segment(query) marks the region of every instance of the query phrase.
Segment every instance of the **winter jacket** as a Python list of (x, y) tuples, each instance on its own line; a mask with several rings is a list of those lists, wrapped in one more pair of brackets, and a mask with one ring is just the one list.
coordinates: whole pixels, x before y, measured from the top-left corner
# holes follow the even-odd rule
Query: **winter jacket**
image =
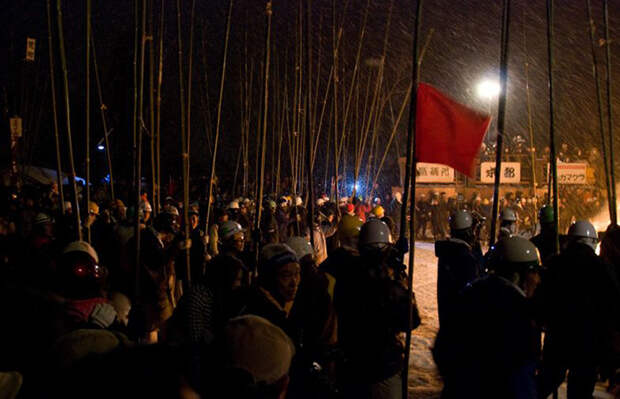
[(511, 282), (496, 275), (490, 275), (476, 280), (458, 296), (453, 316), (445, 320), (438, 333), (433, 351), (434, 360), (445, 382), (442, 398), (536, 398), (535, 373), (535, 365), (538, 358), (540, 337), (532, 321), (531, 307), (522, 290)]
[(480, 276), (481, 270), (480, 259), (474, 253), (470, 245), (464, 241), (459, 239), (449, 238), (451, 239), (435, 241), (435, 254), (438, 258), (438, 269), (437, 290), (438, 312), (440, 324), (441, 326), (447, 317), (454, 311), (454, 307), (457, 303), (459, 294), (466, 286)]
[(567, 361), (576, 359), (587, 360), (596, 364), (610, 351), (612, 330), (620, 331), (620, 291), (617, 280), (614, 276), (610, 266), (604, 264), (591, 247), (580, 243), (572, 243), (559, 255), (551, 259), (536, 296), (542, 311), (543, 322), (546, 329), (545, 355), (558, 356)]
[[(384, 380), (397, 374), (402, 369), (404, 352), (402, 337), (409, 327), (409, 302), (416, 300), (409, 297), (406, 287), (401, 280), (393, 280), (387, 276), (387, 266), (376, 264), (366, 257), (350, 257), (348, 263), (340, 265), (335, 287), (334, 302), (338, 316), (338, 340), (346, 358), (343, 368), (345, 372), (345, 380), (355, 380), (359, 383), (372, 383)], [(414, 328), (419, 325), (419, 318), (415, 304), (413, 303)]]

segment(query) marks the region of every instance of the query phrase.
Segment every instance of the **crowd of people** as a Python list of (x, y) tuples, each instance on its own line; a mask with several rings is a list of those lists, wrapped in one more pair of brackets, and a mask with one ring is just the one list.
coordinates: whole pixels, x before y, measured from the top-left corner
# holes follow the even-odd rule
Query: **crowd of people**
[[(487, 237), (491, 225), (493, 196), (486, 195), (474, 191), (468, 199), (462, 192), (449, 197), (445, 192), (429, 191), (418, 196), (416, 200), (416, 239), (423, 240), (437, 240), (447, 237), (449, 230), (449, 216), (459, 209), (465, 209), (471, 211), (475, 216), (484, 221), (480, 227), (484, 237)], [(571, 224), (578, 220), (591, 219), (599, 213), (604, 205), (601, 190), (594, 187), (570, 186), (561, 186), (559, 190), (559, 220), (560, 232), (566, 232)], [(529, 192), (517, 190), (506, 192), (500, 199), (497, 213), (501, 214), (503, 209), (510, 208), (515, 212), (518, 220), (517, 230), (520, 235), (530, 238), (537, 234), (540, 227), (537, 218), (538, 209), (546, 202), (546, 196), (534, 195)]]
[[(1, 330), (0, 384), (17, 397), (108, 397), (357, 398), (400, 398), (406, 334), (421, 323), (414, 296), (408, 290), (403, 258), (407, 251), (406, 231), (401, 233), (402, 195), (397, 192), (383, 199), (331, 198), (326, 193), (307, 201), (296, 195), (267, 196), (258, 202), (249, 197), (228, 198), (219, 195), (209, 202), (199, 199), (187, 203), (168, 196), (156, 210), (144, 191), (138, 206), (126, 206), (124, 201), (97, 194), (81, 207), (82, 220), (77, 224), (74, 202), (61, 202), (55, 184), (48, 190), (3, 188), (0, 227), (1, 308), (7, 328)], [(499, 242), (484, 255), (479, 241), (490, 218), (488, 201), (475, 194), (470, 201), (434, 193), (416, 198), (416, 238), (425, 239), (429, 230), (436, 241), (440, 330), (433, 353), (445, 384), (443, 397), (545, 397), (562, 382), (569, 369), (569, 390), (576, 398), (592, 391), (599, 376), (613, 383), (619, 363), (620, 301), (620, 232), (611, 226), (601, 246), (601, 257), (595, 254), (598, 233), (586, 222), (572, 223), (560, 255), (553, 254), (553, 214), (534, 198), (510, 194), (502, 198)], [(534, 245), (519, 233), (528, 231)], [(545, 334), (545, 345), (540, 348), (542, 330)], [(263, 215), (256, 225), (258, 207)]]

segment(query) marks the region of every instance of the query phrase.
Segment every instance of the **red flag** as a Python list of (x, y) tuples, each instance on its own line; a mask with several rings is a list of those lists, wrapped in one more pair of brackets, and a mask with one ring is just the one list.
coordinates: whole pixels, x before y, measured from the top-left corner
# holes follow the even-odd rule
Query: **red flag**
[(478, 153), (483, 139), (490, 124), (491, 118), (490, 116), (471, 109), (449, 98), (433, 87), (420, 82), (417, 93), (416, 142), (416, 161), (444, 164), (450, 166), (464, 174), (472, 177), (474, 169), (474, 159)]

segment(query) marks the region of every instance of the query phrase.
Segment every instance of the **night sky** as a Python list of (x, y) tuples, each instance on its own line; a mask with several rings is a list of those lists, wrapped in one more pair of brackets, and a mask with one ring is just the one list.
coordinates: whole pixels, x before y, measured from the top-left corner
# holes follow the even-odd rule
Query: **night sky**
[[(46, 1), (8, 1), (2, 7), (0, 45), (0, 103), (2, 109), (2, 162), (7, 163), (8, 115), (20, 114), (24, 119), (24, 158), (37, 165), (55, 167), (55, 158), (50, 100)], [(432, 28), (433, 34), (422, 63), (421, 80), (430, 83), (459, 101), (484, 111), (496, 112), (496, 104), (478, 98), (475, 89), (480, 79), (497, 77), (499, 70), (501, 2), (485, 0), (435, 0), (424, 2), (422, 21), (422, 43)], [(556, 130), (559, 141), (581, 146), (600, 145), (598, 118), (586, 15), (586, 0), (555, 1), (555, 38)], [(130, 154), (133, 83), (134, 3), (130, 1), (93, 1), (92, 26), (109, 125), (114, 131), (111, 136), (113, 160), (119, 175), (130, 176), (131, 166)], [(545, 1), (512, 1), (509, 52), (509, 72), (506, 132), (509, 137), (520, 135), (528, 138), (524, 62), (529, 59), (533, 118), (536, 147), (542, 148), (548, 139), (547, 53)], [(265, 27), (264, 2), (235, 0), (233, 11), (217, 173), (225, 178), (234, 172), (240, 137), (240, 89), (243, 79), (246, 45), (248, 64), (254, 64), (254, 107), (251, 125), (251, 136), (257, 131), (261, 82), (260, 65), (263, 59)], [(228, 1), (196, 1), (192, 110), (192, 175), (206, 175), (210, 164), (206, 135), (214, 130)], [(161, 124), (162, 140), (162, 170), (178, 176), (180, 160), (176, 2), (165, 0), (164, 70)], [(65, 44), (67, 50), (73, 134), (77, 173), (83, 175), (84, 151), (85, 1), (63, 1)], [(395, 0), (387, 50), (385, 86), (393, 89), (393, 105), (398, 109), (410, 81), (412, 36), (415, 1)], [(271, 88), (272, 108), (282, 99), (283, 75), (285, 70), (292, 76), (296, 39), (298, 1), (273, 1), (272, 79), (280, 83)], [(322, 99), (332, 62), (331, 55), (333, 15), (332, 0), (313, 0), (312, 5), (312, 49), (315, 75), (320, 56), (319, 92)], [(338, 0), (336, 4), (336, 21), (344, 21), (343, 41), (340, 49), (344, 84), (347, 93), (366, 5), (364, 0)], [(370, 1), (367, 31), (362, 47), (361, 60), (368, 61), (381, 55), (390, 1)], [(97, 89), (91, 71), (91, 126), (93, 148), (102, 136)], [(612, 43), (613, 106), (616, 113), (620, 106), (620, 53), (617, 40)], [(56, 2), (52, 0), (56, 74), (57, 100), (62, 105), (63, 97), (55, 9)], [(191, 1), (183, 0), (182, 25), (186, 79), (187, 75)], [(611, 38), (617, 38), (620, 33), (620, 2), (609, 1)], [(602, 1), (592, 0), (597, 40), (603, 37)], [(26, 36), (37, 39), (36, 63), (24, 63)], [(373, 79), (371, 62), (362, 63), (360, 73), (362, 99), (368, 81)], [(397, 176), (395, 148), (386, 165), (386, 184)], [(94, 176), (105, 174), (105, 158), (102, 152), (93, 155)], [(159, 35), (160, 0), (148, 0), (149, 8), (154, 7), (155, 40)], [(596, 49), (603, 86), (606, 73), (603, 46)], [(387, 137), (392, 127), (387, 112), (380, 125), (380, 137)], [(396, 143), (403, 154), (407, 127), (402, 122)], [(327, 146), (324, 138), (319, 145), (317, 174), (323, 175), (321, 159)], [(61, 134), (65, 131), (63, 106), (59, 110)], [(148, 93), (145, 89), (145, 109), (148, 110)], [(148, 83), (148, 52), (145, 79)], [(294, 83), (289, 75), (289, 92)]]

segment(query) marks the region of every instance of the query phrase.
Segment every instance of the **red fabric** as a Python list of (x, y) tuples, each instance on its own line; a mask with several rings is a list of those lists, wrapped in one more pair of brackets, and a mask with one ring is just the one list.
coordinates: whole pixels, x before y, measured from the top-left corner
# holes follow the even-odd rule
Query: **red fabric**
[(418, 162), (427, 162), (447, 165), (473, 178), (474, 161), (491, 120), (490, 116), (471, 109), (449, 98), (433, 87), (424, 83), (420, 83), (417, 92), (416, 143), (416, 158)]
[(98, 304), (105, 303), (109, 302), (105, 298), (99, 297), (95, 297), (97, 298), (92, 298), (80, 300), (69, 300), (65, 305), (65, 311), (68, 316), (73, 320), (78, 323), (87, 322), (94, 308)]

